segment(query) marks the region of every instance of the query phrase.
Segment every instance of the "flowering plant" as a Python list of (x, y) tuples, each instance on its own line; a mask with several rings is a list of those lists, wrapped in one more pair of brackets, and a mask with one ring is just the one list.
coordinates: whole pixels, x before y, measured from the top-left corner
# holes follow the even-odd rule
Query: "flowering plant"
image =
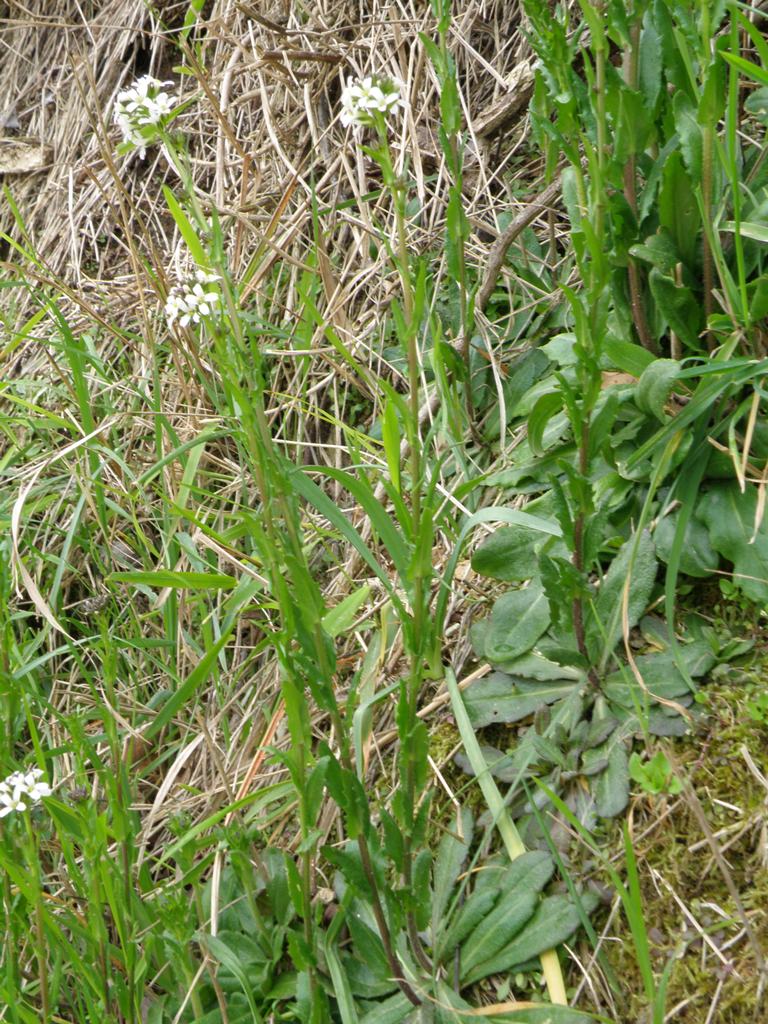
[(220, 280), (217, 275), (198, 269), (193, 276), (171, 290), (165, 305), (165, 313), (168, 324), (172, 326), (178, 320), (180, 327), (187, 327), (190, 323), (199, 324), (204, 317), (212, 317), (217, 313), (221, 305), (221, 294), (211, 286)]
[(40, 768), (34, 768), (27, 772), (15, 771), (0, 783), (0, 819), (15, 811), (24, 811), (44, 797), (50, 796), (52, 791), (48, 783), (41, 781), (44, 774)]
[(400, 108), (405, 108), (405, 103), (401, 96), (402, 84), (395, 80), (370, 76), (354, 81), (348, 81), (342, 93), (341, 100), (342, 111), (340, 116), (343, 125), (374, 126), (382, 122), (387, 115), (395, 115)]
[(145, 155), (146, 146), (157, 140), (160, 129), (173, 112), (173, 102), (171, 96), (162, 89), (174, 83), (167, 81), (163, 82), (147, 75), (139, 79), (128, 89), (122, 91), (118, 94), (113, 115), (114, 120), (123, 133), (124, 145), (126, 149), (138, 149), (141, 157)]

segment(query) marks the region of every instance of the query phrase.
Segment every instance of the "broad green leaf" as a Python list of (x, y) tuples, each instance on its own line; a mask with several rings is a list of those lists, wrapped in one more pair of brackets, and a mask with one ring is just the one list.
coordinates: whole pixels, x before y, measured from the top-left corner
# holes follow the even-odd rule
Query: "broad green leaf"
[(665, 412), (665, 408), (672, 386), (678, 375), (681, 367), (678, 361), (671, 359), (657, 359), (644, 370), (638, 383), (635, 395), (636, 404), (642, 411), (654, 416), (663, 422), (667, 419)]
[(662, 182), (658, 200), (658, 213), (661, 227), (668, 231), (683, 263), (690, 267), (694, 264), (699, 246), (699, 234), (701, 226), (701, 215), (696, 201), (693, 183), (684, 166), (681, 154), (677, 151), (671, 151), (665, 163), (662, 173)]
[(486, 637), (485, 655), (491, 661), (508, 660), (523, 654), (530, 650), (541, 635), (545, 632), (551, 621), (548, 601), (540, 585), (532, 584), (525, 589), (510, 591), (497, 600), (491, 613), (489, 627)]
[(625, 809), (629, 796), (629, 782), (626, 750), (622, 742), (609, 741), (606, 745), (607, 755), (607, 764), (604, 770), (599, 775), (593, 787), (597, 812), (601, 817), (608, 818), (618, 815)]
[(695, 184), (701, 183), (702, 167), (702, 130), (697, 118), (697, 110), (687, 93), (680, 91), (675, 94), (673, 104), (675, 124), (687, 170)]
[(653, 127), (650, 113), (641, 93), (621, 84), (619, 92), (619, 113), (617, 130), (614, 137), (614, 154), (616, 159), (624, 162), (630, 157), (643, 152), (647, 148), (649, 136)]
[(609, 335), (603, 342), (603, 353), (612, 364), (620, 370), (639, 378), (648, 365), (653, 362), (654, 358), (652, 354), (640, 346)]
[(378, 976), (380, 981), (391, 981), (391, 973), (383, 944), (379, 936), (354, 909), (354, 904), (348, 913), (346, 920), (350, 935), (355, 956), (360, 959)]
[(462, 985), (470, 985), (491, 974), (509, 970), (530, 960), (544, 951), (552, 948), (567, 940), (580, 927), (580, 917), (576, 906), (563, 896), (552, 896), (543, 900), (522, 932), (489, 959), (479, 964), (462, 977)]
[(570, 680), (545, 681), (527, 684), (522, 680), (511, 677), (499, 672), (494, 673), (473, 683), (464, 693), (464, 701), (473, 726), (478, 729), (494, 723), (513, 723), (531, 715), (540, 708), (568, 696), (577, 684)]
[(436, 946), (436, 952), (441, 960), (449, 955), (493, 908), (498, 900), (498, 891), (484, 890), (472, 892), (452, 918), (447, 928), (438, 935)]
[(541, 534), (537, 531), (524, 526), (513, 525), (500, 527), (482, 543), (473, 553), (471, 561), (473, 570), (485, 576), (509, 582), (523, 582), (535, 575), (539, 563), (535, 550), (536, 543), (541, 541)]
[(186, 590), (203, 589), (229, 590), (234, 588), (238, 582), (236, 578), (222, 573), (191, 572), (167, 570), (160, 569), (152, 571), (138, 571), (116, 572), (110, 574), (105, 578), (105, 582), (116, 582), (142, 584), (147, 586)]
[(657, 568), (654, 546), (648, 531), (643, 531), (639, 538), (633, 537), (622, 545), (601, 583), (595, 603), (594, 616), (588, 621), (587, 638), (589, 646), (593, 649), (601, 649), (607, 654), (612, 652), (621, 636), (623, 628), (622, 606), (625, 588), (628, 584), (627, 628), (631, 629), (638, 623), (648, 604), (655, 580)]
[(570, 665), (560, 664), (535, 649), (520, 657), (507, 662), (497, 663), (495, 667), (497, 671), (523, 680), (559, 682), (581, 681), (585, 676), (585, 672), (580, 668)]
[(505, 873), (502, 882), (502, 894), (495, 908), (482, 919), (461, 945), (461, 975), (466, 974), (475, 966), (493, 956), (516, 935), (533, 914), (538, 902), (538, 895), (552, 876), (554, 865), (550, 857), (542, 851), (531, 851), (514, 860)]
[(699, 100), (697, 114), (697, 121), (704, 127), (714, 127), (723, 116), (728, 93), (725, 74), (726, 66), (719, 60), (717, 50), (714, 57), (710, 62), (704, 73), (704, 83)]
[(360, 1024), (400, 1024), (408, 1018), (414, 1009), (413, 1005), (402, 992), (398, 993), (378, 1004), (375, 1008), (364, 1015), (360, 1020)]
[(324, 941), (324, 956), (333, 987), (333, 992), (337, 1002), (338, 1009), (342, 1024), (358, 1024), (359, 1019), (354, 1000), (347, 970), (342, 965), (335, 943), (329, 940), (326, 934)]
[(764, 516), (758, 527), (757, 518), (758, 493), (753, 485), (747, 484), (743, 495), (735, 482), (728, 484), (716, 484), (700, 498), (696, 516), (707, 526), (712, 546), (722, 555), (733, 563), (733, 582), (752, 600), (765, 604), (768, 600), (768, 523)]
[(196, 937), (204, 949), (208, 950), (238, 981), (247, 1000), (255, 1024), (261, 1022), (262, 1018), (257, 1009), (247, 972), (237, 953), (233, 950), (220, 938), (207, 933), (201, 933)]
[(744, 106), (747, 111), (764, 125), (768, 124), (768, 87), (761, 87), (750, 94), (745, 101)]
[(356, 951), (351, 955), (342, 958), (342, 967), (351, 990), (354, 995), (366, 999), (381, 999), (396, 990), (398, 986), (390, 977), (385, 977), (379, 972), (372, 970), (359, 956)]
[[(656, 233), (649, 236), (641, 243), (631, 246), (629, 250), (630, 255), (644, 261), (657, 268), (661, 273), (671, 276), (680, 260), (680, 256), (670, 235), (666, 230), (661, 229)], [(643, 349), (649, 357), (649, 363), (653, 357)]]
[[(526, 852), (525, 846), (495, 782), (489, 773), (475, 733), (470, 721), (454, 674), (447, 668), (446, 682), (456, 723), (467, 755), (495, 825), (498, 830), (510, 859), (514, 861)], [(550, 998), (556, 1002), (566, 1003), (565, 985), (560, 965), (555, 950), (549, 945), (540, 952), (540, 960)]]
[[(712, 576), (719, 566), (719, 556), (711, 544), (708, 530), (704, 524), (694, 516), (687, 522), (679, 562), (679, 570), (688, 576), (704, 578)], [(667, 564), (672, 549), (679, 515), (676, 510), (659, 521), (654, 532), (654, 537), (657, 553), (661, 561)]]
[(546, 448), (557, 440), (567, 424), (567, 419), (563, 416), (557, 417), (563, 405), (563, 399), (559, 392), (550, 392), (541, 396), (534, 406), (528, 418), (527, 427), (529, 444), (532, 452), (536, 455), (542, 454)]
[(650, 11), (645, 17), (640, 38), (638, 68), (639, 85), (645, 102), (649, 110), (654, 110), (659, 96), (662, 84), (663, 63), (661, 39)]
[[(690, 692), (690, 687), (676, 663), (674, 653), (668, 649), (635, 657), (636, 667), (647, 689), (653, 694), (663, 698), (677, 700)], [(646, 698), (628, 667), (608, 676), (604, 684), (604, 693), (609, 700), (628, 708), (633, 708), (636, 701), (643, 705)], [(703, 640), (680, 645), (679, 651), (689, 675), (693, 678), (701, 678), (715, 665), (716, 658), (708, 644)]]
[(494, 956), (504, 944), (512, 940), (534, 913), (539, 898), (537, 892), (520, 890), (507, 894), (492, 911), (485, 915), (479, 924), (462, 944), (460, 958), (462, 977), (476, 966)]
[(687, 345), (695, 349), (699, 343), (698, 337), (703, 324), (701, 305), (688, 287), (676, 284), (672, 278), (653, 268), (648, 276), (651, 293), (663, 320), (676, 335)]

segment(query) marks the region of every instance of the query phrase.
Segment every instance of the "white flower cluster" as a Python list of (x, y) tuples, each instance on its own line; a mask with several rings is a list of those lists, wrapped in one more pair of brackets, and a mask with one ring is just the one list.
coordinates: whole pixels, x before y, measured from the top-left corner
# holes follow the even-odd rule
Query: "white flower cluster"
[(199, 324), (202, 318), (214, 316), (221, 307), (221, 297), (219, 291), (209, 286), (219, 281), (219, 277), (214, 274), (198, 269), (193, 277), (172, 289), (165, 304), (165, 313), (168, 324), (172, 325), (178, 320), (180, 327), (187, 327), (190, 323)]
[(342, 93), (341, 100), (342, 111), (340, 117), (342, 123), (345, 127), (351, 125), (370, 126), (376, 123), (377, 115), (387, 116), (405, 108), (405, 103), (401, 96), (402, 84), (396, 80), (369, 77), (353, 81), (348, 81)]
[(40, 781), (45, 773), (40, 768), (34, 768), (27, 772), (14, 772), (0, 783), (0, 819), (15, 811), (23, 811), (44, 797), (50, 796), (52, 791), (48, 783)]
[(136, 81), (132, 87), (119, 93), (116, 101), (113, 118), (123, 133), (124, 142), (138, 149), (142, 158), (145, 154), (145, 147), (155, 141), (157, 129), (173, 110), (173, 102), (171, 96), (162, 90), (173, 82), (162, 82), (147, 74)]

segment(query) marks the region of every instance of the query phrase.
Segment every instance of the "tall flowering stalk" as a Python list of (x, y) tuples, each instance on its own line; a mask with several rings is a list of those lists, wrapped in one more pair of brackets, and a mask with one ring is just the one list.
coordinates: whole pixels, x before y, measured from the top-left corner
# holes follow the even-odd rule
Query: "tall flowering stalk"
[(407, 236), (407, 181), (396, 170), (389, 142), (390, 119), (406, 107), (399, 82), (383, 78), (367, 78), (355, 83), (348, 83), (341, 100), (342, 122), (374, 130), (377, 145), (365, 149), (379, 166), (384, 184), (392, 196), (396, 226), (396, 248), (392, 255), (401, 281), (402, 309), (393, 307), (398, 334), (406, 355), (408, 371), (408, 416), (405, 423), (409, 452), (408, 457), (412, 555), (409, 578), (402, 581), (409, 596), (411, 622), (403, 623), (409, 662), (408, 676), (402, 680), (396, 719), (400, 744), (401, 784), (393, 802), (393, 809), (403, 836), (402, 877), (406, 911), (406, 925), (413, 954), (424, 969), (431, 972), (432, 966), (420, 940), (415, 907), (418, 900), (414, 885), (414, 853), (424, 840), (427, 805), (421, 802), (426, 782), (428, 739), (426, 727), (418, 718), (418, 701), (428, 662), (434, 662), (434, 640), (430, 617), (434, 525), (431, 510), (425, 514), (423, 499), (426, 482), (422, 439), (420, 435), (421, 383), (421, 360), (419, 348), (419, 332), (423, 311), (423, 288), (419, 288), (412, 269)]

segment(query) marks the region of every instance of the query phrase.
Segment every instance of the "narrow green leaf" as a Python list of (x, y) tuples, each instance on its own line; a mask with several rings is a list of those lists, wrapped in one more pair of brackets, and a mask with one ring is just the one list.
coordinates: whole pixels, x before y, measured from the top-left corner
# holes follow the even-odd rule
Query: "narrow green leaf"
[(161, 569), (150, 571), (137, 571), (115, 572), (105, 577), (105, 582), (115, 582), (141, 584), (149, 586), (185, 590), (205, 589), (230, 590), (237, 586), (237, 578), (221, 573), (213, 573), (166, 570)]
[(187, 701), (191, 699), (197, 690), (207, 679), (216, 663), (219, 656), (229, 640), (234, 626), (234, 622), (223, 631), (221, 636), (205, 654), (180, 687), (169, 697), (143, 734), (145, 741), (158, 733), (174, 716)]
[(189, 250), (198, 266), (202, 268), (208, 267), (208, 259), (205, 248), (200, 241), (195, 230), (182, 207), (176, 199), (174, 194), (168, 186), (163, 185), (162, 189), (169, 209)]
[(339, 636), (351, 627), (358, 615), (359, 611), (369, 598), (371, 591), (370, 586), (364, 585), (351, 593), (323, 616), (322, 623), (324, 630), (333, 638)]

